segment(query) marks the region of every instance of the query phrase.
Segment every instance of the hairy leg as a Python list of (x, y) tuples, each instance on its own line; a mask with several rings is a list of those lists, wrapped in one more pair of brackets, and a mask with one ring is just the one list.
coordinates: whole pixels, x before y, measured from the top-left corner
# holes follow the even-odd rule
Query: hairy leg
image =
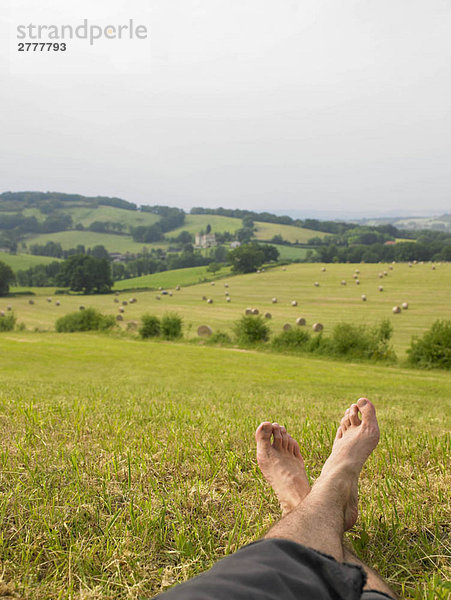
[(396, 598), (395, 593), (391, 590), (386, 582), (373, 570), (367, 565), (359, 559), (346, 547), (344, 547), (344, 561), (352, 564), (356, 564), (362, 567), (366, 573), (367, 577), (367, 581), (364, 587), (364, 590), (374, 590), (383, 592), (391, 597)]
[[(267, 538), (279, 537), (291, 540), (318, 550), (333, 556), (340, 562), (344, 560), (344, 553), (342, 544), (344, 531), (353, 525), (357, 516), (357, 482), (364, 463), (378, 443), (379, 431), (374, 407), (368, 400), (362, 398), (346, 412), (338, 431), (331, 454), (324, 466), (321, 474), (312, 489), (295, 508), (288, 513), (284, 502), (285, 517), (267, 533)], [(271, 478), (266, 478), (272, 483), (277, 477), (277, 467), (271, 471)], [(362, 421), (358, 416), (359, 409), (362, 415)], [(292, 489), (288, 497), (293, 498)], [(302, 491), (305, 496), (305, 483)], [(279, 489), (278, 497), (282, 504)], [(266, 423), (268, 432), (270, 423)], [(278, 462), (281, 462), (279, 454)]]

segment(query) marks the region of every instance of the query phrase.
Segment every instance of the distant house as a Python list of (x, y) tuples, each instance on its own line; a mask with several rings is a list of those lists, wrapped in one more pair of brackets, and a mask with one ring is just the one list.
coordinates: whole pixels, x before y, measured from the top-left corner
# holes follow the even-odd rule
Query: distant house
[(234, 241), (230, 243), (230, 248), (233, 249), (240, 247), (241, 243), (238, 241)]
[(389, 241), (384, 242), (384, 245), (395, 245), (396, 243), (396, 241), (391, 240), (387, 240)]
[(0, 252), (5, 253), (10, 253), (10, 248), (0, 248)]
[(109, 253), (109, 255), (113, 262), (125, 262), (127, 257), (123, 254), (118, 252), (111, 252), (113, 253)]
[(214, 233), (204, 234), (197, 233), (195, 237), (195, 246), (201, 248), (208, 248), (213, 247), (217, 245), (216, 238)]

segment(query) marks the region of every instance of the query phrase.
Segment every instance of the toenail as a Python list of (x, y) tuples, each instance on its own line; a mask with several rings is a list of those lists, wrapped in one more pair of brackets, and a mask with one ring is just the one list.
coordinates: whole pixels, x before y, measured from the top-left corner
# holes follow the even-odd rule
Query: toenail
[(365, 406), (367, 404), (367, 400), (366, 398), (363, 398), (359, 399), (359, 400), (361, 404), (361, 406)]

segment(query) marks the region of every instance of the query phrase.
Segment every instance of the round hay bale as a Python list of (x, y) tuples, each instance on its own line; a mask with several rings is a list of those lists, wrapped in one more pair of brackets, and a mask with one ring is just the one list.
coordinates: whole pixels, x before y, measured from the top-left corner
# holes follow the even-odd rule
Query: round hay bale
[(80, 311), (85, 310), (85, 306), (84, 305), (80, 305), (79, 308)]
[(10, 305), (8, 305), (7, 308), (8, 311), (11, 311), (12, 310), (12, 306)]
[(60, 306), (60, 301), (58, 300), (55, 302), (56, 306)]
[(388, 276), (388, 272), (386, 271), (384, 271), (383, 274), (385, 277)]
[(285, 271), (286, 271), (286, 267), (283, 267), (282, 270)]
[(288, 331), (292, 329), (292, 328), (291, 324), (287, 323), (283, 325), (283, 329), (284, 331)]
[(180, 291), (181, 288), (180, 285), (177, 285), (175, 289), (176, 291)]
[(215, 282), (211, 282), (211, 286), (215, 286)]
[(258, 268), (257, 273), (261, 273), (261, 269), (260, 271)]
[(326, 270), (325, 266), (324, 268), (323, 266), (321, 269), (321, 272), (325, 272)]
[(413, 266), (412, 263), (409, 262), (408, 265), (409, 269), (410, 268)]
[(4, 317), (5, 316), (5, 312), (4, 311), (0, 311), (0, 317)]
[(276, 299), (278, 298), (274, 297), (272, 299), (272, 303), (275, 304), (276, 304), (278, 300)]
[(198, 327), (197, 332), (198, 336), (203, 337), (209, 337), (212, 335), (213, 331), (211, 327), (207, 325), (202, 325)]
[(128, 300), (129, 304), (133, 304), (134, 303), (134, 299), (132, 298)]
[(125, 300), (123, 300), (122, 303), (123, 306), (127, 306), (128, 304), (129, 303)]
[(434, 270), (436, 269), (435, 265), (432, 265), (431, 269)]
[(262, 267), (261, 272), (265, 272), (265, 269), (263, 268)]
[(123, 321), (123, 316), (120, 314), (119, 313), (116, 317), (116, 320), (119, 321)]
[(115, 303), (119, 303), (119, 299), (116, 297), (115, 296), (114, 301)]
[(389, 267), (389, 270), (393, 270), (393, 266), (391, 264)]
[(314, 286), (317, 287), (319, 287), (320, 283), (319, 285), (319, 282), (315, 281), (317, 282), (314, 282)]
[(413, 262), (414, 265), (418, 264), (418, 262), (419, 261), (415, 260)]
[(225, 283), (224, 286), (226, 288), (230, 287), (229, 286), (229, 284)]
[(356, 279), (355, 281), (356, 285), (360, 285), (360, 283), (359, 279)]
[(271, 313), (267, 312), (266, 312), (264, 316), (265, 316), (266, 319), (271, 319), (272, 317)]
[(245, 314), (247, 315), (251, 315), (252, 313), (252, 308), (246, 308), (245, 310)]
[(47, 300), (48, 303), (51, 303), (52, 302), (52, 298), (50, 297), (48, 297)]
[(358, 275), (356, 274), (354, 274), (353, 277), (354, 279), (358, 279)]
[(379, 292), (383, 292), (384, 289), (383, 286), (378, 286), (378, 290)]
[(342, 280), (341, 283), (342, 286), (346, 286), (347, 284), (348, 283), (344, 280)]
[(124, 313), (125, 310), (123, 306), (120, 306), (118, 309), (120, 313)]
[(162, 291), (163, 289), (164, 288), (160, 286), (159, 289), (159, 291)]
[(300, 317), (296, 319), (296, 324), (299, 326), (305, 326), (306, 324), (306, 320), (307, 319)]
[(323, 330), (323, 325), (320, 323), (318, 322), (313, 324), (312, 328), (314, 332), (319, 332)]
[(206, 296), (202, 296), (202, 300), (205, 301), (207, 300), (207, 297)]
[(231, 298), (229, 297), (227, 297), (226, 300), (227, 302), (231, 302)]
[(259, 310), (257, 308), (253, 308), (255, 309), (252, 309), (252, 313), (253, 315), (257, 315), (259, 314)]
[(226, 298), (227, 297), (229, 296), (229, 292), (226, 291), (225, 294)]
[(120, 292), (118, 291), (116, 291), (115, 294), (117, 296), (119, 296)]
[(382, 279), (383, 277), (383, 273), (381, 272), (379, 272), (378, 277)]
[(34, 300), (30, 299), (28, 303), (31, 305), (35, 304), (34, 303)]
[(156, 297), (156, 300), (161, 300), (160, 296), (158, 294)]
[(367, 301), (367, 299), (366, 295), (362, 294), (361, 298), (363, 302), (364, 301)]
[(360, 270), (359, 269), (355, 269), (355, 273), (358, 274), (360, 274)]
[(169, 293), (170, 298), (171, 297), (173, 296), (173, 292), (171, 290)]
[(291, 303), (291, 305), (294, 307), (298, 305), (296, 304), (298, 304), (296, 300), (293, 300)]
[(208, 304), (212, 304), (213, 303), (213, 299), (209, 298), (207, 301)]
[(402, 309), (407, 310), (409, 305), (408, 304), (407, 302), (403, 302), (402, 305)]
[(127, 330), (132, 331), (136, 331), (138, 328), (139, 323), (135, 320), (134, 320), (127, 322)]
[(395, 314), (399, 314), (401, 312), (401, 308), (399, 306), (395, 306), (392, 308), (392, 312)]

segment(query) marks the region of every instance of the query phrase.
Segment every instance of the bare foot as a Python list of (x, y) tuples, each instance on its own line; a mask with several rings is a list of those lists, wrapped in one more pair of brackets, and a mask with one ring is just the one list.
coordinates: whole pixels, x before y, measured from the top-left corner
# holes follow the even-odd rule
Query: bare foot
[(257, 428), (255, 436), (257, 443), (257, 462), (264, 476), (275, 492), (281, 506), (283, 515), (291, 511), (299, 505), (310, 491), (310, 487), (298, 443), (288, 434), (285, 428), (276, 423), (264, 422)]
[[(375, 408), (367, 398), (360, 398), (356, 404), (352, 404), (350, 408), (346, 410), (338, 429), (331, 453), (322, 470), (321, 477), (330, 476), (342, 478), (346, 476), (351, 483), (350, 492), (345, 512), (345, 530), (349, 529), (355, 524), (358, 514), (358, 481), (361, 469), (367, 459), (378, 444), (380, 435)], [(362, 418), (358, 417), (361, 412)]]

